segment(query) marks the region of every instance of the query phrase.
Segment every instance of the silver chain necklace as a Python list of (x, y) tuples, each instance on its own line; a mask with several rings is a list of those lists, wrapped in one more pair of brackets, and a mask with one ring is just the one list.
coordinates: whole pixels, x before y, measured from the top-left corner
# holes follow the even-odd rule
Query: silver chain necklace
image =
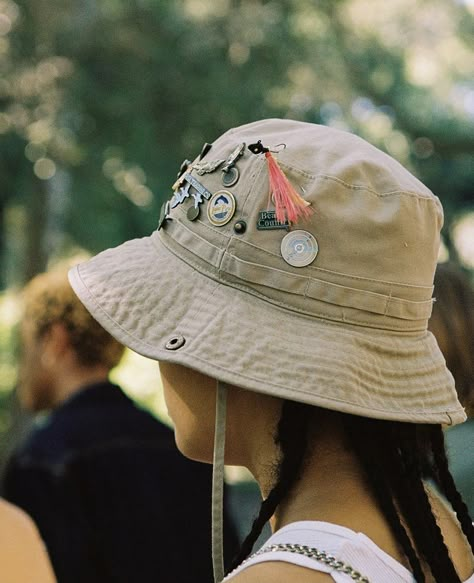
[(281, 551), (299, 554), (325, 564), (340, 572), (348, 575), (357, 583), (370, 583), (368, 578), (364, 576), (349, 565), (324, 551), (304, 545), (296, 544), (272, 544), (263, 547), (251, 555), (241, 563), (242, 565), (253, 558), (265, 553)]

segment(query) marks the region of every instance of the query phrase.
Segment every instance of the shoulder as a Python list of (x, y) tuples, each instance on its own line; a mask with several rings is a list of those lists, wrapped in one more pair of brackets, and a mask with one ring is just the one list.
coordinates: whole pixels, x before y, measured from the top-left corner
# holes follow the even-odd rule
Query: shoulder
[(54, 583), (54, 577), (45, 547), (33, 522), (22, 510), (0, 499), (0, 563), (2, 567), (2, 577), (8, 575), (8, 580), (12, 583), (33, 580), (38, 583)]
[(64, 427), (60, 420), (57, 420), (55, 414), (52, 413), (34, 424), (29, 433), (20, 445), (19, 445), (10, 459), (10, 464), (16, 467), (17, 469), (23, 466), (30, 466), (32, 461), (36, 464), (54, 462), (57, 458), (61, 458), (63, 454), (64, 433)]
[(36, 534), (36, 530), (32, 521), (26, 513), (19, 508), (0, 498), (0, 542), (6, 532), (7, 533), (12, 536), (18, 536)]
[(272, 561), (253, 565), (242, 571), (237, 575), (229, 580), (229, 583), (288, 583), (288, 581), (298, 581), (298, 583), (329, 583), (334, 581), (330, 575), (300, 566), (279, 561)]
[(455, 515), (443, 498), (436, 493), (432, 487), (428, 486), (427, 491), (437, 522), (441, 530), (453, 562), (463, 580), (468, 578), (471, 575), (474, 568), (474, 561), (467, 541), (460, 528), (459, 524)]

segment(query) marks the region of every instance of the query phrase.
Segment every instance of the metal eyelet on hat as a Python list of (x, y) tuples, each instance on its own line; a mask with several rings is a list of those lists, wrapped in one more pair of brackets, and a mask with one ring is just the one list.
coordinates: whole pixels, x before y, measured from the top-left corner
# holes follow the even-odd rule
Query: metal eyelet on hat
[(181, 335), (176, 335), (171, 337), (168, 341), (165, 346), (166, 349), (172, 351), (177, 350), (183, 346), (185, 345), (186, 339)]

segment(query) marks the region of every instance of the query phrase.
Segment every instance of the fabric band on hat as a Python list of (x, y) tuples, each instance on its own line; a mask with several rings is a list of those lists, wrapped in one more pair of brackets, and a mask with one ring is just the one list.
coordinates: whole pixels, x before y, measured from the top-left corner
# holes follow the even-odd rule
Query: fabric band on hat
[(220, 583), (224, 577), (223, 528), (223, 501), (224, 479), (224, 460), (226, 425), (226, 411), (227, 387), (225, 383), (217, 380), (216, 399), (216, 408), (213, 461), (212, 494), (212, 555), (214, 578), (215, 583)]

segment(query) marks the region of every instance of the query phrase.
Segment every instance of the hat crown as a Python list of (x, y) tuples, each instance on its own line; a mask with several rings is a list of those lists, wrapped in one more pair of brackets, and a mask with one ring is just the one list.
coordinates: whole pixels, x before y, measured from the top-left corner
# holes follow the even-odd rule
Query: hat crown
[[(242, 288), (271, 302), (321, 318), (377, 328), (396, 330), (420, 330), (425, 328), (431, 311), (431, 296), (443, 218), (440, 201), (418, 180), (395, 160), (355, 135), (328, 127), (308, 123), (277, 119), (256, 122), (229, 131), (215, 141), (200, 163), (209, 162), (212, 169), (217, 161), (225, 160), (242, 144), (247, 144), (235, 162), (240, 177), (234, 185), (225, 187), (223, 164), (208, 172), (200, 172), (197, 159), (187, 172), (212, 195), (223, 190), (230, 192), (236, 203), (233, 218), (221, 226), (210, 221), (205, 208), (210, 202), (203, 200), (199, 219), (190, 221), (187, 212), (194, 202), (190, 196), (170, 211), (170, 219), (158, 235), (169, 249), (210, 276), (229, 285)], [(285, 261), (282, 242), (288, 230), (272, 227), (273, 204), (269, 195), (268, 170), (264, 154), (251, 152), (247, 146), (260, 140), (270, 150), (296, 191), (311, 204), (312, 215), (290, 226), (289, 230), (312, 234), (317, 244), (303, 241), (316, 256), (308, 265), (296, 266)], [(233, 227), (238, 222), (247, 226), (244, 230)]]

